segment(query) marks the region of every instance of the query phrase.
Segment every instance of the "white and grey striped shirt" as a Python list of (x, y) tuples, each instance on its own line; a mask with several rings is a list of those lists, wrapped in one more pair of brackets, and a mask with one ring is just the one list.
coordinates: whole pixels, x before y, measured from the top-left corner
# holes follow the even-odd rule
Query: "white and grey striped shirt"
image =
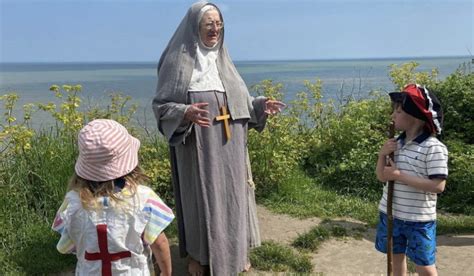
[[(398, 147), (394, 154), (395, 163), (397, 167), (402, 173), (419, 177), (432, 179), (437, 178), (446, 179), (448, 174), (448, 152), (446, 146), (435, 137), (425, 132), (412, 141), (405, 144), (405, 132), (398, 137)], [(396, 219), (411, 221), (431, 221), (436, 220), (436, 212), (437, 194), (423, 191), (396, 181), (394, 186), (393, 203), (393, 215)], [(385, 185), (383, 191), (383, 196), (379, 204), (379, 210), (386, 214), (387, 185)]]

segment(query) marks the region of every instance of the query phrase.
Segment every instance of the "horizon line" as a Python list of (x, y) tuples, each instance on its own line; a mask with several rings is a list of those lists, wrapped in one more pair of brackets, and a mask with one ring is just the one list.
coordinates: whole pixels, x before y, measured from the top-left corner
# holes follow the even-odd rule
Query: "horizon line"
[[(369, 57), (358, 57), (336, 58), (319, 58), (297, 59), (235, 59), (234, 62), (274, 62), (297, 61), (341, 61), (364, 60), (388, 60), (392, 59), (399, 60), (413, 59), (452, 58), (470, 58), (474, 62), (474, 56), (466, 55), (447, 55), (443, 56), (405, 56)], [(137, 61), (129, 60), (128, 61), (124, 60), (120, 61), (120, 60), (113, 61), (107, 60), (99, 60), (95, 61), (0, 61), (0, 64), (49, 64), (54, 63), (58, 64), (62, 63), (66, 64), (79, 63), (85, 64), (90, 63), (111, 63), (109, 64), (118, 63), (156, 63), (159, 61), (141, 60), (135, 60)]]

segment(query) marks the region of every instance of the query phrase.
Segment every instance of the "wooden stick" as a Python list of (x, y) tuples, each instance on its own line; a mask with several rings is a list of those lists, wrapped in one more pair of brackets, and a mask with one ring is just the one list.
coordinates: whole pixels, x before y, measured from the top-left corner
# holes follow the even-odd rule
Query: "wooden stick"
[[(387, 225), (387, 275), (391, 276), (393, 273), (392, 267), (393, 261), (393, 213), (392, 211), (393, 201), (394, 181), (388, 181), (387, 200), (387, 216), (388, 220)], [(394, 122), (391, 122), (389, 129), (389, 138), (393, 138), (395, 134)], [(394, 153), (392, 152), (389, 156), (390, 160), (394, 161)], [(386, 165), (391, 165), (388, 161)]]

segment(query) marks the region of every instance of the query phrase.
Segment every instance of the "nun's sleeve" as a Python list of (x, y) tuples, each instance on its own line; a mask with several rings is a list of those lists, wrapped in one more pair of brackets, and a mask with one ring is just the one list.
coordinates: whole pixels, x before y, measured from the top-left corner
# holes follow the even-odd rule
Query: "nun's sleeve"
[(251, 117), (248, 124), (249, 128), (253, 128), (258, 131), (261, 132), (265, 127), (267, 118), (267, 114), (265, 112), (265, 103), (268, 99), (266, 97), (260, 96), (256, 97), (256, 98), (249, 96), (249, 101), (250, 115)]
[(176, 103), (170, 102), (161, 104), (157, 103), (154, 99), (153, 104), (153, 108), (157, 122), (159, 131), (165, 136), (170, 145), (174, 146), (184, 142), (187, 135), (189, 135), (193, 125), (191, 122), (184, 119), (184, 115), (189, 105), (184, 104), (180, 103)]

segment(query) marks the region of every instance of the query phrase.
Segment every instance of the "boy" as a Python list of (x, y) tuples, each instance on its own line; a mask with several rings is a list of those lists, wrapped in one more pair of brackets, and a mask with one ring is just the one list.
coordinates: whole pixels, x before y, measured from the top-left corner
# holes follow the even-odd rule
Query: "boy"
[[(394, 109), (391, 117), (394, 123), (395, 129), (403, 132), (398, 138), (387, 140), (380, 150), (377, 163), (376, 174), (379, 181), (394, 181), (393, 208), (393, 269), (394, 275), (406, 275), (407, 270), (406, 255), (416, 264), (416, 271), (421, 275), (438, 275), (435, 264), (436, 246), (436, 209), (437, 193), (443, 192), (448, 174), (447, 162), (448, 156), (447, 148), (434, 136), (441, 133), (443, 113), (439, 101), (434, 94), (425, 87), (414, 84), (409, 84), (400, 92), (389, 93)], [(383, 253), (387, 253), (387, 185), (385, 185), (382, 198), (379, 204), (380, 215), (375, 246), (377, 250)], [(389, 160), (390, 166), (385, 165), (390, 152), (394, 152), (394, 160)]]

